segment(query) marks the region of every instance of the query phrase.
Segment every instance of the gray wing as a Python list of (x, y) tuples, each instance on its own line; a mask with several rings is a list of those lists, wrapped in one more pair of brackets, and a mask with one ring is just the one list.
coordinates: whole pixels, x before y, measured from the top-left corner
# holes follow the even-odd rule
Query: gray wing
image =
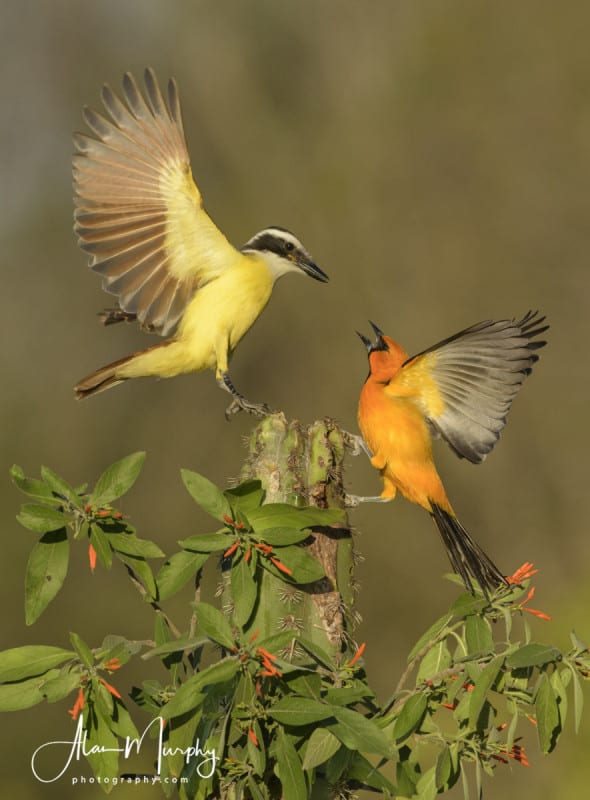
[(408, 360), (400, 371), (411, 373), (416, 366), (420, 371), (425, 368), (434, 380), (437, 391), (427, 395), (427, 399), (421, 401), (428, 422), (446, 441), (456, 453), (474, 463), (481, 463), (496, 444), (505, 425), (510, 407), (522, 384), (539, 357), (536, 352), (547, 343), (538, 337), (550, 327), (542, 324), (546, 318), (530, 311), (520, 320), (485, 321), (470, 327), (439, 343)]

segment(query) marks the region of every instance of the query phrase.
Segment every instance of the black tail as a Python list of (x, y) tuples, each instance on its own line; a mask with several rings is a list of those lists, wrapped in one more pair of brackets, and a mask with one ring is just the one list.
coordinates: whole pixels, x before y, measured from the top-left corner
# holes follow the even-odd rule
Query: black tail
[(506, 578), (480, 547), (476, 543), (455, 517), (432, 502), (432, 516), (439, 530), (453, 568), (462, 579), (467, 589), (473, 591), (473, 579), (477, 582), (486, 596), (500, 585), (506, 585)]

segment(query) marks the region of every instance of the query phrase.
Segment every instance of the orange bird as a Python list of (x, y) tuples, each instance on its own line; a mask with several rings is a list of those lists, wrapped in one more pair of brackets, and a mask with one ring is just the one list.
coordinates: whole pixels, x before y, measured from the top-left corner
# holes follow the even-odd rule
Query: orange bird
[(520, 320), (485, 321), (469, 327), (410, 358), (402, 347), (384, 334), (371, 322), (376, 338), (374, 342), (359, 334), (368, 351), (370, 371), (360, 396), (358, 422), (374, 467), (380, 471), (384, 485), (380, 500), (392, 500), (398, 492), (430, 513), (439, 530), (453, 568), (472, 592), (474, 579), (485, 593), (506, 582), (505, 577), (459, 522), (449, 501), (433, 460), (432, 437), (442, 436), (456, 454), (476, 464), (482, 462), (495, 445), (505, 424), (513, 400), (538, 357), (536, 351), (547, 343), (537, 338), (549, 328), (536, 312), (529, 312)]

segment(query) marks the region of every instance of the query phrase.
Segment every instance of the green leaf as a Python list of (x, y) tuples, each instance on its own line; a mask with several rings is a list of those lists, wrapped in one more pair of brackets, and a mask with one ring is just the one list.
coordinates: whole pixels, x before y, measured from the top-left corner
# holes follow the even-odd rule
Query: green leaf
[(61, 511), (43, 505), (33, 504), (22, 504), (20, 513), (16, 516), (17, 520), (23, 527), (38, 533), (44, 533), (54, 531), (64, 527), (68, 522), (68, 517)]
[(27, 478), (24, 474), (22, 468), (17, 465), (14, 465), (10, 468), (9, 473), (11, 478), (20, 491), (32, 497), (48, 502), (52, 502), (59, 506), (62, 501), (54, 496), (50, 489), (43, 481)]
[[(322, 677), (316, 672), (310, 672), (306, 671), (284, 676), (289, 688), (289, 693), (318, 700), (321, 698), (322, 688)], [(271, 652), (277, 652), (264, 641), (263, 646)]]
[(279, 727), (276, 737), (276, 745), (275, 753), (277, 764), (277, 773), (282, 786), (282, 800), (307, 800), (308, 796), (307, 787), (300, 759), (290, 739), (286, 734), (283, 728)]
[(81, 678), (80, 672), (76, 670), (68, 671), (57, 671), (58, 674), (53, 678), (48, 678), (41, 688), (41, 692), (45, 700), (50, 703), (58, 702), (67, 696), (80, 686)]
[[(325, 572), (319, 561), (303, 548), (298, 546), (287, 546), (281, 548), (279, 553), (275, 557), (290, 570), (292, 574), (288, 575), (289, 579), (299, 584), (306, 584), (315, 582), (325, 577)], [(274, 573), (274, 569), (270, 559), (262, 559), (263, 566)], [(285, 576), (282, 572), (283, 580)]]
[(156, 577), (156, 582), (158, 589), (158, 598), (163, 601), (173, 595), (183, 587), (189, 580), (194, 579), (196, 575), (203, 566), (207, 560), (208, 554), (190, 552), (183, 550), (172, 555), (161, 568)]
[[(104, 719), (100, 712), (87, 715), (93, 721), (87, 728), (87, 737), (84, 747), (84, 752), (87, 753), (86, 757), (96, 777), (100, 779), (106, 783), (105, 779), (111, 781), (118, 773), (118, 763), (119, 759), (118, 746), (118, 740), (110, 728), (110, 720)], [(93, 704), (92, 709), (99, 712), (98, 704)]]
[(70, 639), (82, 663), (87, 667), (93, 667), (95, 659), (91, 649), (90, 648), (79, 635), (74, 632), (70, 632)]
[(230, 650), (234, 648), (236, 644), (230, 625), (225, 616), (217, 608), (205, 603), (198, 603), (194, 605), (197, 622), (199, 629), (209, 637), (213, 641)]
[(427, 631), (423, 634), (413, 647), (408, 656), (407, 661), (409, 663), (431, 643), (437, 639), (445, 630), (454, 615), (447, 613), (430, 626)]
[(257, 508), (262, 504), (265, 494), (260, 480), (249, 480), (231, 489), (226, 490), (222, 493), (227, 499), (234, 510), (238, 510), (247, 517), (249, 512)]
[[(453, 617), (465, 617), (472, 614), (481, 613), (488, 604), (488, 601), (480, 596), (465, 592), (457, 598), (451, 607), (450, 611)], [(453, 574), (446, 577), (455, 578), (462, 584), (461, 578)]]
[(91, 522), (89, 540), (96, 552), (100, 562), (105, 568), (110, 569), (112, 565), (112, 550), (107, 536), (99, 525)]
[(283, 503), (264, 504), (248, 514), (248, 519), (254, 530), (263, 535), (263, 531), (278, 527), (282, 527), (302, 529), (317, 526), (326, 526), (343, 521), (345, 514), (344, 510), (338, 509), (320, 509), (313, 507), (299, 508)]
[(184, 549), (204, 553), (208, 553), (224, 551), (230, 547), (235, 542), (235, 536), (225, 533), (216, 533), (212, 534), (195, 535), (179, 541), (179, 545)]
[(41, 702), (45, 699), (43, 689), (47, 682), (53, 679), (60, 672), (57, 670), (51, 670), (43, 675), (13, 683), (9, 683), (0, 685), (0, 711), (17, 711), (29, 708)]
[(145, 588), (147, 593), (145, 599), (148, 603), (156, 599), (157, 589), (153, 573), (150, 566), (144, 558), (133, 556), (119, 551), (115, 551), (116, 557), (128, 567)]
[(439, 791), (448, 790), (455, 784), (459, 776), (458, 748), (459, 744), (455, 741), (451, 746), (445, 745), (438, 755), (435, 767), (434, 781), (436, 786)]
[(426, 654), (422, 660), (416, 676), (416, 683), (417, 685), (427, 680), (432, 680), (442, 671), (448, 668), (451, 663), (451, 657), (445, 638), (433, 646)]
[(417, 800), (435, 800), (438, 790), (436, 783), (436, 766), (434, 766), (429, 769), (421, 776), (416, 785), (416, 795)]
[(304, 637), (298, 637), (297, 640), (298, 644), (306, 650), (315, 661), (330, 671), (332, 671), (334, 667), (333, 662), (329, 654), (320, 646), (311, 640)]
[(559, 734), (561, 730), (557, 698), (546, 673), (542, 673), (535, 700), (538, 737), (542, 752), (547, 753), (551, 752), (555, 746)]
[(410, 696), (405, 702), (395, 723), (394, 732), (395, 740), (399, 742), (403, 741), (420, 727), (427, 709), (427, 699), (425, 695), (420, 692)]
[(32, 676), (39, 675), (75, 656), (73, 651), (51, 646), (31, 645), (9, 649), (0, 652), (0, 683), (18, 681)]
[(144, 463), (146, 456), (145, 452), (136, 452), (114, 463), (102, 473), (89, 497), (89, 504), (95, 508), (99, 508), (111, 503), (127, 492), (134, 484)]
[(303, 770), (310, 770), (322, 764), (332, 757), (342, 746), (340, 741), (326, 728), (316, 728), (312, 733), (308, 742), (303, 761)]
[(566, 665), (569, 667), (572, 677), (574, 701), (574, 722), (575, 732), (578, 733), (582, 717), (584, 702), (584, 697), (579, 677), (575, 668), (570, 662)]
[(190, 470), (182, 469), (181, 476), (184, 484), (190, 494), (200, 507), (206, 512), (222, 522), (225, 515), (231, 517), (231, 508), (227, 499), (224, 495), (213, 483), (203, 476)]
[(266, 766), (266, 755), (263, 735), (260, 725), (256, 719), (251, 720), (252, 731), (257, 741), (257, 745), (255, 745), (248, 735), (246, 743), (248, 758), (248, 762), (252, 767), (255, 773), (261, 777), (263, 777)]
[(165, 556), (162, 550), (153, 542), (139, 538), (135, 534), (129, 533), (113, 533), (108, 535), (108, 542), (115, 551), (124, 553), (131, 556), (146, 558), (160, 558)]
[(33, 624), (60, 590), (67, 574), (69, 555), (69, 544), (65, 528), (45, 533), (33, 548), (28, 560), (25, 579), (25, 617), (27, 626)]
[(378, 754), (388, 758), (392, 757), (392, 748), (385, 733), (380, 729), (376, 723), (359, 713), (350, 709), (333, 706), (332, 710), (337, 722), (328, 725), (332, 733), (349, 749)]
[(234, 605), (234, 616), (238, 624), (242, 627), (246, 625), (252, 613), (257, 597), (257, 585), (254, 580), (249, 567), (243, 558), (240, 559), (232, 565), (231, 574), (231, 588)]
[(316, 723), (335, 716), (335, 708), (319, 701), (310, 698), (290, 696), (285, 696), (272, 705), (268, 712), (270, 716), (282, 725), (302, 726)]
[(140, 739), (140, 735), (129, 713), (123, 704), (115, 699), (113, 716), (111, 719), (111, 729), (114, 734), (124, 739), (128, 738), (129, 741)]
[(562, 654), (558, 648), (548, 645), (537, 643), (528, 643), (508, 655), (506, 661), (507, 665), (511, 668), (519, 668), (537, 666), (542, 666), (548, 663), (561, 660)]
[(468, 654), (473, 655), (486, 654), (493, 651), (493, 639), (491, 629), (488, 620), (478, 614), (476, 615), (467, 615), (465, 623), (465, 634), (468, 650)]
[(360, 788), (368, 788), (389, 797), (402, 797), (396, 791), (396, 787), (372, 764), (358, 752), (352, 754), (352, 761), (346, 772), (347, 783), (351, 783), (354, 787), (357, 783)]
[(371, 689), (364, 683), (358, 681), (356, 685), (348, 686), (333, 687), (327, 690), (325, 694), (325, 699), (328, 703), (340, 706), (350, 706), (360, 702), (369, 697), (375, 697)]
[(310, 532), (306, 529), (301, 530), (297, 528), (287, 527), (272, 527), (264, 530), (260, 537), (264, 542), (275, 547), (281, 547), (301, 543), (310, 537)]
[(504, 663), (504, 656), (498, 656), (487, 664), (475, 682), (474, 687), (470, 694), (469, 705), (469, 724), (470, 728), (475, 729), (481, 712), (487, 699), (488, 692), (492, 687)]
[(82, 500), (75, 489), (50, 469), (42, 465), (41, 470), (41, 475), (44, 482), (49, 488), (51, 492), (67, 501), (77, 508), (82, 508)]
[(142, 648), (142, 642), (127, 639), (122, 636), (109, 634), (104, 638), (102, 643), (96, 654), (96, 659), (100, 661), (105, 662), (117, 658), (121, 664), (127, 663), (131, 657), (139, 652)]
[(161, 715), (166, 719), (179, 716), (191, 710), (201, 704), (206, 695), (206, 688), (213, 685), (228, 682), (236, 677), (240, 669), (240, 663), (235, 657), (229, 657), (212, 665), (184, 682), (176, 692), (169, 702), (164, 705), (161, 710)]
[(161, 644), (145, 652), (142, 656), (143, 660), (148, 660), (152, 657), (193, 650), (209, 642), (209, 639), (205, 637), (182, 637)]

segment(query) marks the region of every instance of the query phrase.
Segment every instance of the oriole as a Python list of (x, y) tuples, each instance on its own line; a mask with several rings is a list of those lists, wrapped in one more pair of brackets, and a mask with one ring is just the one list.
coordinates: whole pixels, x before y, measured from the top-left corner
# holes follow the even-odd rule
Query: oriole
[(145, 70), (145, 98), (129, 72), (123, 78), (124, 102), (107, 86), (103, 87), (102, 100), (110, 119), (86, 107), (83, 117), (94, 135), (76, 134), (73, 164), (75, 199), (75, 228), (81, 248), (91, 255), (90, 268), (102, 276), (104, 290), (117, 296), (120, 307), (104, 314), (104, 323), (138, 319), (143, 329), (170, 337), (167, 341), (104, 366), (79, 381), (75, 389), (78, 398), (84, 398), (132, 378), (147, 376), (170, 377), (183, 373), (215, 368), (217, 383), (234, 396), (226, 414), (242, 409), (259, 415), (269, 411), (265, 406), (248, 402), (233, 386), (227, 367), (235, 347), (267, 305), (276, 279), (289, 272), (304, 273), (324, 283), (328, 278), (293, 234), (277, 226), (263, 229), (238, 250), (231, 245), (205, 211), (199, 191), (193, 179), (185, 139), (176, 81), (170, 80), (165, 102), (152, 69)]
[(481, 463), (496, 444), (514, 398), (538, 357), (536, 351), (547, 343), (538, 337), (549, 328), (536, 312), (529, 312), (520, 320), (485, 321), (467, 328), (410, 358), (402, 347), (384, 334), (371, 322), (377, 339), (373, 342), (359, 333), (368, 351), (370, 371), (360, 395), (358, 421), (363, 438), (371, 453), (371, 464), (380, 471), (383, 481), (382, 500), (392, 500), (398, 491), (409, 500), (425, 508), (432, 516), (440, 533), (452, 566), (470, 591), (475, 580), (486, 594), (506, 581), (502, 573), (461, 525), (449, 501), (433, 460), (432, 437), (441, 435), (456, 454), (476, 464)]

